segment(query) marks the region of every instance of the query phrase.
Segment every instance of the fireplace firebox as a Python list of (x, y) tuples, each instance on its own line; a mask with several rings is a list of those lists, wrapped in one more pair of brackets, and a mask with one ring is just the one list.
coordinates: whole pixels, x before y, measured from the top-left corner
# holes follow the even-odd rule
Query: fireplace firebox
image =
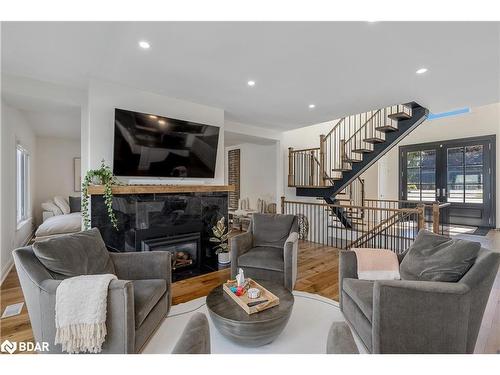
[(193, 273), (199, 273), (201, 254), (201, 238), (200, 233), (190, 233), (188, 234), (157, 237), (144, 240), (141, 241), (141, 251), (168, 251), (171, 253), (172, 265), (172, 279), (175, 281), (189, 277), (191, 277)]

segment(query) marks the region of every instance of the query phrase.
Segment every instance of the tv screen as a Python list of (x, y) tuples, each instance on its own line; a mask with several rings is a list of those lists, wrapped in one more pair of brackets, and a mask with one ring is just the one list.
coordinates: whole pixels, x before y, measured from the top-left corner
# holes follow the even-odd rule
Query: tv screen
[(155, 115), (119, 109), (115, 109), (114, 152), (113, 173), (118, 176), (139, 176), (183, 178), (181, 177), (214, 178), (219, 132), (219, 127), (202, 124)]

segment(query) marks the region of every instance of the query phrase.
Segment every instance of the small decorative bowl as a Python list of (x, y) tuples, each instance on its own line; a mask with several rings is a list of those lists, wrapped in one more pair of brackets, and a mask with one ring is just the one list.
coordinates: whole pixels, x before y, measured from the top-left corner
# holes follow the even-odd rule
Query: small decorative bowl
[(259, 298), (261, 293), (259, 289), (255, 288), (251, 288), (247, 290), (247, 295), (249, 299), (255, 299)]

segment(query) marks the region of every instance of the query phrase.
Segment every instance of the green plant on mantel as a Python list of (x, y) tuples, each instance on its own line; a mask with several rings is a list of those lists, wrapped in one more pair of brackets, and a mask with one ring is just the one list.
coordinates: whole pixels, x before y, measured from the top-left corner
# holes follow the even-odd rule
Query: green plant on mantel
[(113, 174), (110, 167), (106, 165), (103, 159), (100, 169), (89, 170), (86, 174), (82, 183), (82, 214), (85, 230), (90, 229), (90, 221), (88, 209), (89, 201), (88, 187), (92, 184), (100, 184), (104, 186), (104, 202), (106, 206), (108, 215), (112, 225), (117, 231), (118, 229), (117, 220), (112, 208), (113, 195), (112, 190), (112, 184), (118, 184), (117, 178)]

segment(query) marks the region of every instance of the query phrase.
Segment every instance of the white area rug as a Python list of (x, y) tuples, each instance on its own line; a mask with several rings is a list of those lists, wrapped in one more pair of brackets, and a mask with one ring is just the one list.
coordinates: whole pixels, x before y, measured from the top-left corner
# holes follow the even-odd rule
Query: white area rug
[[(327, 298), (304, 292), (294, 291), (295, 302), (290, 320), (284, 330), (276, 340), (270, 344), (256, 348), (249, 348), (238, 345), (228, 340), (219, 333), (211, 321), (205, 302), (205, 296), (179, 305), (173, 306), (168, 316), (143, 350), (143, 354), (167, 354), (171, 352), (193, 312), (201, 312), (206, 314), (210, 322), (211, 350), (213, 354), (317, 354), (326, 353), (326, 345), (328, 333), (331, 325), (334, 321), (344, 321), (337, 302)], [(360, 352), (364, 352), (357, 338), (355, 336)]]

